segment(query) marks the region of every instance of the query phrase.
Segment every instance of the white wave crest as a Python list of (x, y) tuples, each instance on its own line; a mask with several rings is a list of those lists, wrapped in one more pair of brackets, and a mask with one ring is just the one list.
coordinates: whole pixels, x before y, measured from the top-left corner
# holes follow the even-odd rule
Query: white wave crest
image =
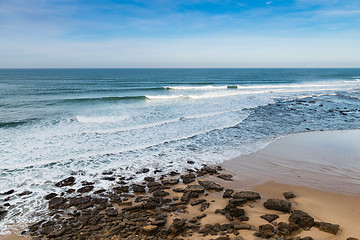
[(105, 116), (91, 117), (81, 116), (77, 116), (75, 117), (76, 121), (77, 121), (81, 123), (111, 123), (120, 122), (129, 119), (129, 116)]
[(239, 87), (237, 85), (231, 86), (225, 85), (227, 86), (216, 86), (208, 85), (206, 86), (175, 86), (171, 87), (169, 86), (165, 86), (164, 89), (171, 90), (209, 90), (226, 89), (235, 89)]

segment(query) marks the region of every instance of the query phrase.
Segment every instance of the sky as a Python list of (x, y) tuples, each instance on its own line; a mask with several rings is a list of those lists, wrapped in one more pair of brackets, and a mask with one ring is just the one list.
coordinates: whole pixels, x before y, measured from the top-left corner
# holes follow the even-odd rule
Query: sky
[(233, 67), (237, 68), (260, 67), (360, 67), (360, 0), (226, 0), (222, 1), (214, 0), (203, 1), (199, 0), (126, 0), (122, 1), (104, 0), (0, 0), (0, 68), (67, 68), (71, 67), (88, 68), (97, 67), (101, 68), (174, 67)]

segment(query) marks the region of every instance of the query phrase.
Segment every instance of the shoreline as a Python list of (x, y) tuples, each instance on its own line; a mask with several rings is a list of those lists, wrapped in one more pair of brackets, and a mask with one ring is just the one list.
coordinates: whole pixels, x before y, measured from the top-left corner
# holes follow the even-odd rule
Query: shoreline
[[(336, 142), (338, 152), (344, 152), (344, 146), (339, 146), (339, 142), (344, 145), (353, 140), (352, 134), (359, 135), (360, 130), (339, 130), (335, 131), (297, 133), (275, 140), (266, 147), (253, 154), (238, 157), (220, 164), (223, 170), (215, 170), (220, 168), (211, 167), (200, 170), (193, 170), (183, 175), (170, 173), (165, 177), (156, 178), (154, 182), (162, 182), (157, 187), (156, 192), (167, 194), (159, 198), (168, 199), (169, 205), (162, 202), (154, 211), (164, 208), (173, 207), (174, 211), (167, 212), (165, 228), (171, 230), (170, 234), (174, 234), (174, 218), (186, 219), (184, 224), (190, 228), (179, 232), (178, 236), (185, 239), (215, 239), (221, 236), (228, 236), (233, 239), (240, 235), (244, 240), (257, 238), (253, 235), (258, 233), (261, 225), (272, 225), (276, 230), (279, 222), (288, 222), (290, 213), (266, 209), (262, 204), (269, 199), (273, 198), (285, 200), (282, 193), (292, 191), (297, 197), (288, 200), (292, 206), (292, 210), (298, 209), (307, 213), (317, 221), (341, 225), (336, 235), (321, 231), (317, 228), (311, 227), (310, 231), (297, 230), (291, 234), (299, 238), (310, 236), (317, 240), (338, 239), (346, 239), (350, 237), (360, 237), (360, 232), (357, 228), (357, 224), (360, 220), (360, 191), (350, 183), (338, 180), (344, 178), (325, 173), (321, 177), (315, 168), (310, 171), (304, 171), (307, 166), (300, 166), (303, 175), (299, 178), (291, 172), (293, 176), (289, 178), (289, 171), (282, 175), (284, 168), (291, 165), (282, 165), (284, 158), (293, 161), (303, 158), (307, 159), (305, 165), (310, 162), (309, 156), (315, 158), (320, 154), (328, 156), (333, 155), (335, 148), (325, 153), (321, 142), (315, 146), (312, 141), (325, 140), (322, 135), (326, 135), (325, 142)], [(251, 190), (260, 194), (262, 199), (248, 200), (234, 207), (245, 210), (245, 215), (237, 216), (240, 220), (230, 220), (222, 214), (214, 213), (218, 210), (229, 206), (232, 196), (223, 198), (224, 189), (230, 189), (239, 192)], [(146, 193), (135, 193), (134, 197), (127, 193), (121, 193), (121, 203), (113, 203), (107, 206), (107, 209), (115, 209), (119, 213), (124, 212), (128, 206), (138, 206), (135, 199), (140, 199), (140, 204), (149, 204), (140, 196), (154, 197), (154, 191), (150, 194), (151, 182), (145, 181), (141, 185), (147, 188)], [(211, 181), (224, 188), (221, 192), (210, 188), (185, 202), (179, 199), (186, 195), (184, 191), (178, 192), (174, 189), (184, 189), (200, 181)], [(219, 223), (223, 225), (232, 225), (227, 231), (218, 230), (214, 236), (211, 231), (200, 232), (202, 228), (208, 225), (215, 226)], [(13, 234), (0, 236), (0, 240), (21, 240), (30, 239), (29, 236), (17, 236)], [(204, 199), (209, 206), (201, 213), (198, 209), (201, 204), (192, 206), (193, 202), (199, 199)], [(275, 214), (280, 217), (271, 224), (260, 217), (264, 214)], [(162, 181), (168, 179), (177, 179), (176, 184), (164, 184)], [(270, 159), (277, 159), (280, 155), (285, 157), (278, 162), (272, 161), (273, 166), (268, 164)], [(229, 172), (233, 176), (228, 179), (221, 179), (217, 176), (224, 174), (228, 176)], [(61, 204), (54, 210), (61, 212), (65, 207)], [(236, 223), (244, 224), (241, 229), (233, 228)], [(302, 147), (300, 152), (293, 148), (300, 143)], [(324, 190), (319, 190), (319, 184), (323, 184), (325, 180)], [(100, 196), (110, 199), (110, 195), (100, 193)], [(183, 177), (195, 173), (196, 177), (192, 178)], [(78, 195), (82, 198), (87, 197), (86, 193)], [(117, 218), (105, 215), (106, 219)], [(144, 236), (151, 236), (152, 232), (148, 232)], [(64, 188), (66, 195), (70, 188)], [(138, 231), (143, 233), (144, 229), (140, 227)], [(318, 180), (318, 184), (308, 185)], [(156, 231), (164, 228), (159, 226)], [(155, 225), (149, 223), (146, 227)], [(191, 179), (186, 183), (184, 179)], [(241, 219), (248, 216), (248, 220)], [(312, 142), (307, 138), (311, 136)], [(50, 199), (49, 203), (57, 197)], [(313, 176), (316, 172), (319, 176)], [(199, 228), (193, 226), (198, 224)], [(310, 150), (311, 154), (306, 155)], [(353, 192), (348, 190), (353, 188)]]

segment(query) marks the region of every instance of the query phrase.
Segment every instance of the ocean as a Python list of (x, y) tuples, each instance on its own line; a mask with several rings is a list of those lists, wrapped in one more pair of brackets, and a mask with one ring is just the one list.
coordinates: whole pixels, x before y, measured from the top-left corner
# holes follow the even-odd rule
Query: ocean
[[(59, 191), (53, 183), (73, 174), (79, 180), (95, 180), (96, 189), (108, 187), (116, 182), (100, 180), (104, 171), (111, 171), (118, 176), (123, 176), (134, 181), (140, 181), (146, 176), (152, 176), (156, 170), (166, 173), (170, 171), (182, 171), (188, 168), (198, 168), (205, 164), (217, 164), (237, 156), (255, 152), (279, 137), (296, 132), (337, 129), (360, 129), (360, 69), (0, 69), (0, 193), (12, 189), (19, 193), (27, 190), (32, 193), (24, 196), (13, 195), (8, 200), (5, 195), (0, 198), (11, 204), (8, 214), (0, 223), (0, 231), (6, 232), (13, 224), (19, 225), (34, 221), (46, 212), (46, 202), (43, 198), (45, 193)], [(360, 166), (350, 170), (360, 172)]]

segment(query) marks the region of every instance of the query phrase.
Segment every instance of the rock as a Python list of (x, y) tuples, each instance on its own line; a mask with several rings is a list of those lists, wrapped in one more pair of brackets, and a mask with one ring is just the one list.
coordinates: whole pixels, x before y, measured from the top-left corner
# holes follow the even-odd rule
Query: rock
[(75, 184), (75, 178), (73, 177), (69, 177), (67, 178), (62, 180), (56, 183), (55, 184), (56, 187), (58, 187), (71, 186)]
[(154, 235), (158, 232), (157, 229), (158, 231), (158, 226), (154, 225), (147, 225), (143, 227), (142, 226), (142, 230), (145, 232), (150, 235)]
[(15, 192), (15, 191), (16, 190), (12, 189), (5, 192), (1, 193), (0, 194), (1, 195), (9, 195)]
[(208, 207), (209, 209), (210, 203), (206, 202), (202, 202), (204, 203), (201, 203), (201, 205), (199, 209), (200, 212), (202, 212), (206, 210)]
[(7, 211), (1, 208), (0, 209), (0, 221), (4, 218), (7, 213)]
[(292, 192), (284, 192), (283, 194), (286, 199), (290, 199), (296, 197), (296, 195)]
[(112, 176), (104, 176), (106, 177), (102, 177), (101, 180), (114, 181), (115, 181), (116, 178)]
[(358, 238), (350, 237), (345, 240), (360, 240)]
[(198, 205), (204, 202), (206, 202), (206, 200), (204, 199), (200, 199), (196, 200), (190, 203), (191, 207), (192, 206)]
[(191, 165), (195, 164), (195, 162), (190, 160), (186, 162), (188, 163), (186, 164), (191, 164)]
[(149, 172), (149, 169), (148, 168), (144, 168), (140, 171), (143, 173), (145, 173)]
[(233, 175), (229, 174), (223, 174), (225, 173), (217, 175), (218, 178), (228, 181), (232, 181), (232, 179)]
[(314, 225), (314, 218), (308, 215), (307, 213), (300, 210), (293, 210), (289, 218), (289, 222), (291, 223), (291, 222), (296, 224), (300, 227), (304, 229), (308, 229)]
[(243, 204), (247, 202), (247, 200), (243, 199), (230, 199), (229, 202), (230, 205), (238, 206), (242, 206)]
[(66, 199), (62, 197), (56, 197), (52, 198), (49, 202), (49, 209), (57, 209), (61, 207), (64, 202), (65, 204), (66, 200)]
[(204, 189), (201, 185), (189, 185), (185, 188), (185, 192), (191, 192), (204, 193), (205, 190)]
[(179, 183), (179, 179), (177, 178), (173, 179), (165, 179), (160, 182), (164, 185), (174, 185)]
[(155, 180), (155, 178), (153, 177), (146, 177), (145, 176), (144, 181), (149, 182), (154, 182)]
[(308, 236), (307, 236), (303, 238), (299, 238), (299, 240), (314, 240), (312, 237)]
[(105, 211), (107, 216), (108, 215), (110, 217), (115, 217), (119, 215), (117, 214), (119, 214), (117, 210), (113, 208), (107, 208)]
[(187, 222), (183, 219), (174, 218), (173, 222), (170, 227), (170, 229), (171, 233), (176, 234), (176, 235), (180, 233), (184, 230), (186, 223)]
[(108, 170), (107, 172), (106, 170), (102, 172), (102, 175), (112, 175), (113, 173), (113, 171)]
[(232, 189), (227, 189), (224, 191), (223, 198), (230, 198), (234, 192), (234, 190)]
[(266, 225), (260, 225), (259, 228), (258, 237), (267, 238), (271, 238), (274, 234), (274, 228), (273, 226), (269, 224), (264, 224)]
[(315, 225), (315, 227), (319, 228), (320, 231), (322, 231), (336, 235), (339, 230), (339, 225), (337, 224), (333, 224), (325, 222), (316, 222)]
[(169, 193), (162, 190), (157, 190), (153, 192), (153, 196), (159, 197), (163, 197), (169, 195)]
[(188, 184), (193, 182), (196, 180), (192, 178), (186, 178), (182, 180), (184, 184)]
[(183, 192), (186, 190), (182, 188), (173, 188), (172, 190), (175, 192)]
[(290, 212), (291, 210), (291, 203), (287, 201), (279, 199), (269, 199), (263, 204), (265, 208), (275, 210), (286, 212)]
[(204, 189), (209, 190), (222, 191), (223, 189), (223, 187), (222, 187), (218, 184), (212, 181), (207, 180), (201, 181), (199, 179), (198, 183), (202, 186), (203, 186)]
[(289, 223), (289, 224), (282, 222), (281, 222), (277, 224), (277, 232), (279, 235), (286, 236), (291, 235), (293, 231), (300, 229), (298, 228), (300, 227), (296, 224), (292, 222)]
[(259, 193), (251, 191), (242, 191), (240, 192), (236, 192), (233, 196), (234, 199), (244, 199), (252, 201), (255, 200), (260, 199), (261, 197)]
[(252, 227), (251, 225), (243, 223), (234, 223), (234, 227), (233, 225), (234, 229), (240, 230), (245, 229), (246, 229), (250, 230)]
[(196, 219), (201, 219), (207, 216), (206, 215), (204, 212), (203, 214), (196, 216)]
[(81, 182), (82, 186), (94, 185), (94, 182), (82, 181)]
[(211, 167), (205, 165), (202, 169), (201, 167), (201, 171), (206, 172), (210, 174), (214, 174), (218, 172), (217, 171), (215, 168)]
[(60, 237), (64, 235), (66, 231), (66, 228), (64, 227), (60, 227), (62, 228), (58, 228), (52, 231), (48, 236), (49, 238), (53, 238)]
[(89, 192), (93, 190), (94, 186), (90, 185), (89, 186), (85, 186), (78, 189), (77, 192), (80, 193), (85, 193)]
[(55, 193), (49, 193), (51, 194), (47, 194), (44, 198), (47, 200), (49, 200), (57, 196), (57, 194)]
[(132, 188), (134, 192), (139, 193), (145, 193), (145, 186), (144, 186), (137, 184), (132, 184)]
[(270, 223), (277, 219), (278, 217), (279, 219), (279, 216), (274, 214), (266, 214), (261, 216), (259, 216), (263, 219), (264, 219)]
[(27, 190), (26, 190), (22, 192), (16, 195), (20, 196), (23, 196), (32, 194), (32, 192)]
[(129, 191), (129, 186), (124, 185), (122, 186), (118, 186), (113, 188), (113, 190), (114, 192), (119, 194), (124, 193), (128, 193)]

